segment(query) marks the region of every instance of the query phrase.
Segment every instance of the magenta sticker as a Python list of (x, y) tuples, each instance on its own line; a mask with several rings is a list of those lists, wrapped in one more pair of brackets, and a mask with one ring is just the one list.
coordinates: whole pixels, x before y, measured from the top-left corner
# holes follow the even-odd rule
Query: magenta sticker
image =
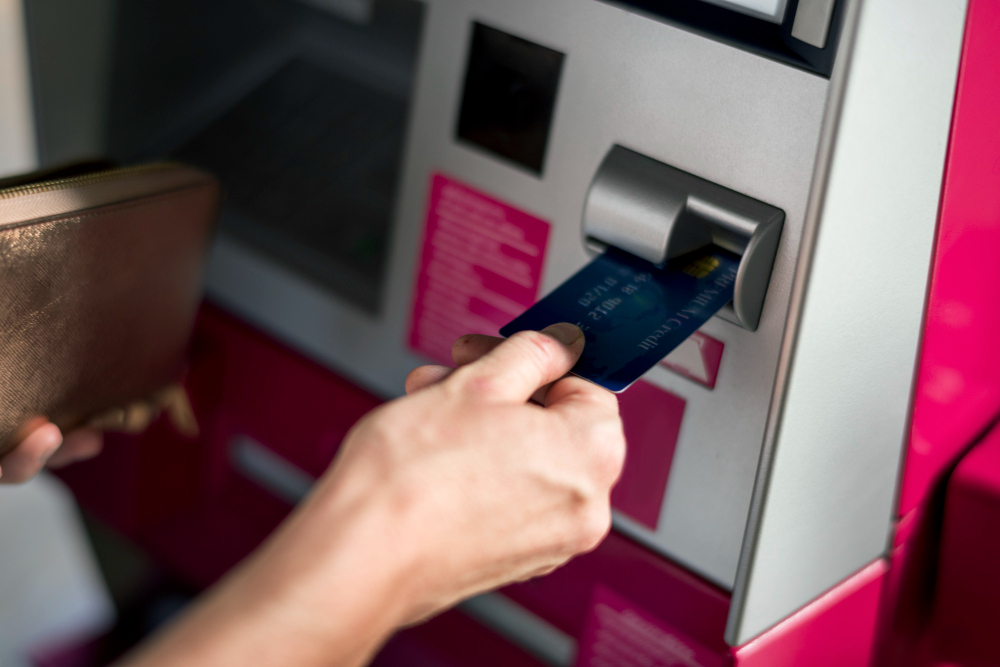
[(693, 334), (659, 363), (665, 367), (685, 377), (709, 388), (714, 388), (718, 374), (724, 347), (722, 342), (698, 331)]
[(409, 334), (409, 346), (438, 362), (451, 365), (451, 346), (459, 336), (471, 333), (498, 335), (499, 328), (535, 302), (541, 278), (545, 250), (549, 233), (549, 223), (439, 173), (432, 178)]
[(650, 528), (655, 529), (660, 513), (686, 404), (683, 398), (644, 381), (640, 380), (618, 396), (627, 447), (625, 466), (611, 496), (613, 507)]
[(683, 633), (605, 586), (597, 585), (594, 590), (590, 609), (579, 645), (575, 667), (722, 667), (725, 658), (698, 643)]

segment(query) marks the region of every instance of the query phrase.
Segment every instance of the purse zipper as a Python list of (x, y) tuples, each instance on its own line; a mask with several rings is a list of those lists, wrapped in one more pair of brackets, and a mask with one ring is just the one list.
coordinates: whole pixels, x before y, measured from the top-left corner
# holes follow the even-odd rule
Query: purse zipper
[(24, 195), (53, 191), (86, 183), (96, 183), (116, 178), (128, 174), (148, 172), (178, 167), (180, 163), (168, 162), (157, 162), (141, 165), (115, 168), (94, 173), (42, 182), (35, 184), (29, 184), (0, 189), (0, 200), (13, 198)]

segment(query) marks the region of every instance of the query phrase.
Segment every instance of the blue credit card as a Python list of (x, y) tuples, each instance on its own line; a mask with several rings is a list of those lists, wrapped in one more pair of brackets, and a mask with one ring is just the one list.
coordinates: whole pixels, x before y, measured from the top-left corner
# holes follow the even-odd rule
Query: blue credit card
[(615, 392), (623, 391), (688, 337), (721, 308), (732, 300), (740, 257), (721, 249), (710, 247), (659, 267), (613, 247), (598, 257), (525, 312), (503, 327), (499, 332), (506, 338), (521, 330), (539, 330), (558, 322), (575, 323), (585, 332), (586, 344), (582, 356), (572, 370), (574, 374)]

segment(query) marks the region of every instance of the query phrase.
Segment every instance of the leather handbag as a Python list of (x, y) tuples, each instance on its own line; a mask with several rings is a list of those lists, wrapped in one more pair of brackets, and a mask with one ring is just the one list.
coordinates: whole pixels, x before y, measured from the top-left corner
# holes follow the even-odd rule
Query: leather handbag
[(216, 178), (202, 171), (174, 163), (157, 163), (113, 169), (85, 166), (0, 181), (0, 457), (46, 418), (65, 430), (123, 411), (125, 406), (173, 394), (166, 389), (180, 380), (201, 292), (204, 265), (220, 208), (221, 190)]

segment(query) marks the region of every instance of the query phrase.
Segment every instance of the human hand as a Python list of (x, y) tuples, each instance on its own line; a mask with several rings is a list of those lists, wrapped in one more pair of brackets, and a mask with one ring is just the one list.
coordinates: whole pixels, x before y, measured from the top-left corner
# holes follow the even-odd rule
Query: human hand
[(0, 458), (0, 483), (22, 483), (37, 475), (43, 467), (57, 468), (92, 458), (100, 453), (103, 447), (103, 430), (132, 434), (142, 433), (164, 411), (179, 434), (195, 438), (199, 432), (197, 421), (184, 388), (179, 384), (173, 384), (156, 393), (150, 399), (134, 401), (123, 408), (110, 409), (92, 418), (87, 425), (73, 429), (64, 438), (59, 428), (44, 418), (37, 419), (23, 429), (25, 436), (15, 448)]
[(369, 413), (347, 436), (335, 462), (285, 524), (259, 550), (180, 623), (132, 659), (143, 667), (191, 664), (279, 664), (352, 666), (361, 664), (393, 630), (443, 610), (467, 596), (551, 571), (577, 554), (593, 549), (610, 530), (609, 495), (624, 463), (624, 438), (615, 395), (579, 378), (564, 377), (582, 352), (584, 341), (580, 329), (563, 323), (540, 332), (522, 332), (503, 342), (483, 337), (462, 338), (454, 349), (458, 370), (427, 367), (415, 370), (406, 384), (410, 394)]
[(596, 547), (610, 529), (610, 490), (622, 470), (625, 448), (617, 401), (613, 394), (577, 377), (564, 377), (583, 351), (583, 333), (573, 325), (559, 324), (541, 332), (523, 332), (506, 341), (486, 336), (465, 336), (452, 347), (457, 370), (430, 365), (416, 369), (407, 380), (408, 398), (385, 407), (385, 415), (373, 414), (348, 437), (340, 465), (350, 469), (375, 456), (389, 458), (380, 462), (407, 503), (420, 562), (411, 574), (420, 573), (410, 621), (435, 613), (475, 593), (549, 572), (573, 556)]
[(543, 332), (523, 332), (506, 341), (483, 336), (462, 337), (452, 349), (458, 370), (431, 365), (415, 369), (406, 382), (409, 395), (369, 414), (347, 435), (339, 457), (302, 510), (302, 515), (349, 498), (360, 506), (385, 506), (383, 520), (396, 536), (395, 549), (406, 562), (406, 585), (393, 587), (397, 596), (406, 593), (402, 622), (409, 623), (444, 609), (465, 597), (512, 582), (547, 573), (573, 556), (597, 546), (610, 527), (610, 490), (621, 471), (625, 448), (617, 401), (612, 394), (582, 379), (564, 376), (583, 352), (583, 332), (570, 325), (556, 325)]
[(47, 420), (41, 419), (29, 425), (27, 436), (13, 449), (0, 458), (0, 483), (13, 484), (25, 482), (39, 473), (43, 467), (57, 468), (94, 457), (103, 449), (103, 437), (101, 431), (95, 428), (87, 427), (72, 430), (64, 436), (59, 428)]

